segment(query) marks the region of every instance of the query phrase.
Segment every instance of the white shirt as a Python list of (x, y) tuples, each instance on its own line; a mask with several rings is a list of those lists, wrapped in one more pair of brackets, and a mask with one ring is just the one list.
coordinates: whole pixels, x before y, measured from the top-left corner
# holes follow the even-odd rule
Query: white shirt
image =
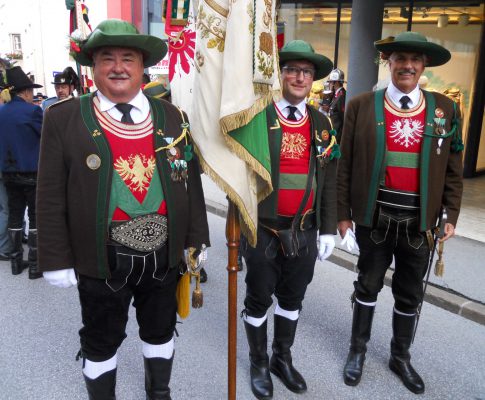
[[(148, 116), (150, 112), (150, 105), (146, 97), (140, 89), (136, 96), (131, 100), (127, 103), (133, 105), (133, 107), (130, 112), (130, 114), (134, 123), (140, 123), (144, 121)], [(115, 107), (117, 103), (114, 103), (110, 100), (98, 90), (97, 95), (100, 102), (100, 109), (102, 112), (107, 111), (109, 115), (117, 121), (121, 121), (123, 114)]]
[(306, 99), (301, 102), (297, 105), (290, 104), (286, 99), (282, 98), (281, 100), (276, 103), (275, 104), (278, 109), (287, 119), (290, 112), (289, 108), (286, 107), (290, 106), (294, 106), (298, 108), (295, 112), (296, 119), (299, 120), (305, 116), (307, 112), (306, 107)]
[(387, 89), (387, 94), (390, 99), (394, 105), (398, 108), (402, 107), (400, 100), (402, 96), (407, 96), (411, 99), (408, 103), (409, 108), (413, 108), (417, 106), (419, 102), (421, 93), (420, 89), (418, 84), (410, 93), (404, 93), (397, 88), (391, 81)]

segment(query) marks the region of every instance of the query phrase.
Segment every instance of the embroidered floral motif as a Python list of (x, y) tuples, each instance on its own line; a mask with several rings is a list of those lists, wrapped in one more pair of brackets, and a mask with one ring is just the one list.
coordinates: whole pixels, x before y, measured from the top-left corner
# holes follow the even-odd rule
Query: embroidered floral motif
[(395, 121), (391, 124), (390, 136), (395, 142), (407, 148), (415, 144), (420, 142), (424, 131), (424, 126), (421, 121), (407, 118), (403, 118)]
[(202, 39), (206, 39), (212, 36), (214, 36), (207, 41), (207, 48), (211, 49), (216, 48), (220, 53), (224, 52), (225, 37), (226, 33), (225, 28), (221, 28), (222, 20), (220, 17), (213, 15), (208, 15), (200, 6), (197, 21), (197, 27), (200, 31), (201, 37)]
[(304, 136), (300, 133), (292, 134), (285, 132), (284, 131), (282, 139), (281, 152), (282, 157), (290, 159), (299, 159), (302, 157), (305, 150), (307, 146), (307, 142)]
[(154, 171), (156, 162), (154, 157), (152, 156), (148, 158), (143, 154), (138, 154), (134, 155), (130, 155), (126, 160), (120, 157), (115, 161), (114, 167), (127, 186), (134, 192), (138, 192), (142, 193), (148, 190), (149, 184)]

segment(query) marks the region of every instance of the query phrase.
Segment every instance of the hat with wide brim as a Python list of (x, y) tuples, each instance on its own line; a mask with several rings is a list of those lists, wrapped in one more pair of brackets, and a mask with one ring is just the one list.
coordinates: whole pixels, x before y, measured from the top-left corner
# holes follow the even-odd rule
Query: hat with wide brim
[(100, 23), (92, 33), (88, 36), (86, 40), (79, 45), (79, 52), (74, 53), (75, 60), (80, 64), (86, 66), (92, 66), (93, 62), (92, 57), (95, 50), (101, 47), (113, 46), (114, 47), (126, 47), (136, 49), (143, 53), (144, 67), (149, 67), (155, 65), (164, 57), (167, 52), (167, 47), (163, 40), (151, 35), (140, 34), (134, 25), (118, 19), (109, 19)]
[(333, 67), (333, 63), (326, 56), (316, 53), (313, 48), (308, 42), (301, 40), (293, 40), (284, 45), (279, 54), (279, 62), (282, 64), (288, 61), (297, 60), (305, 60), (311, 62), (315, 67), (316, 72), (315, 73), (314, 80), (318, 80), (323, 78), (329, 74)]
[(35, 83), (27, 76), (20, 66), (15, 66), (6, 70), (6, 81), (7, 85), (6, 86), (17, 92), (24, 89), (37, 88), (42, 88), (43, 86)]
[(429, 42), (425, 36), (419, 33), (410, 31), (406, 32), (403, 32), (394, 37), (390, 37), (374, 42), (375, 48), (382, 53), (389, 56), (393, 52), (412, 52), (425, 54), (427, 58), (426, 66), (430, 67), (443, 65), (450, 60), (451, 54), (447, 49), (433, 42)]
[(144, 94), (150, 96), (160, 99), (166, 98), (171, 94), (171, 90), (170, 89), (166, 89), (160, 82), (150, 82), (144, 86), (143, 91)]

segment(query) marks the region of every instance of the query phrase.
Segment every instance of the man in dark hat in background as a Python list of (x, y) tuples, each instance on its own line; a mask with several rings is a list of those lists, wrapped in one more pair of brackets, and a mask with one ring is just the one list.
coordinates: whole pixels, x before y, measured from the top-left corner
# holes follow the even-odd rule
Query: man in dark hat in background
[[(42, 123), (42, 111), (39, 107), (32, 104), (33, 98), (33, 89), (43, 86), (33, 83), (20, 67), (16, 66), (6, 70), (6, 91), (2, 92), (8, 102), (0, 110), (0, 126), (2, 127), (0, 135), (0, 164), (7, 193), (9, 213), (8, 222), (8, 229), (13, 248), (10, 255), (12, 274), (17, 275), (21, 273), (25, 267), (29, 267), (29, 278), (33, 280), (42, 276), (37, 267), (37, 247), (36, 208), (35, 204), (36, 190), (37, 168), (39, 156), (40, 138)], [(26, 207), (28, 209), (29, 227), (28, 244), (29, 250), (27, 263), (23, 261), (22, 229)]]
[[(294, 342), (299, 316), (307, 286), (312, 281), (316, 259), (324, 260), (331, 254), (335, 245), (333, 236), (336, 231), (336, 195), (335, 178), (338, 149), (330, 121), (321, 113), (305, 103), (313, 82), (326, 76), (332, 68), (332, 63), (327, 57), (316, 53), (310, 44), (301, 40), (295, 40), (286, 44), (279, 53), (283, 93), (283, 98), (266, 108), (271, 163), (273, 192), (258, 205), (258, 217), (257, 244), (254, 249), (243, 236), (240, 250), (247, 264), (245, 308), (242, 313), (249, 347), (251, 386), (254, 395), (260, 399), (270, 399), (274, 391), (270, 372), (278, 376), (289, 390), (296, 393), (303, 393), (308, 388), (305, 380), (292, 364), (291, 348)], [(267, 352), (267, 312), (272, 303), (272, 294), (278, 299), (274, 314), (274, 337), (272, 347), (273, 353), (270, 361)]]
[(34, 95), (33, 100), (33, 104), (38, 106), (42, 107), (42, 102), (47, 99), (47, 95), (46, 97), (42, 92), (38, 92)]
[(66, 67), (62, 72), (55, 75), (52, 84), (54, 84), (56, 95), (57, 96), (48, 98), (41, 104), (44, 111), (51, 105), (61, 100), (63, 100), (73, 95), (74, 90), (78, 90), (79, 86), (79, 79), (72, 67)]
[[(395, 263), (392, 285), (394, 304), (392, 322), (393, 336), (391, 342), (389, 367), (412, 393), (424, 393), (425, 383), (411, 365), (409, 351), (413, 338), (419, 304), (423, 299), (423, 278), (426, 274), (433, 245), (433, 231), (443, 207), (448, 212), (443, 241), (453, 236), (460, 208), (462, 189), (462, 143), (457, 106), (447, 97), (436, 92), (427, 92), (419, 88), (418, 81), (425, 68), (444, 64), (452, 57), (448, 50), (427, 40), (423, 35), (413, 32), (405, 32), (396, 36), (375, 42), (375, 46), (389, 66), (392, 81), (387, 88), (355, 97), (347, 105), (341, 145), (342, 156), (339, 161), (337, 182), (339, 232), (350, 249), (355, 248), (355, 238), (360, 251), (358, 262), (359, 275), (354, 284), (355, 289), (352, 296), (353, 316), (350, 350), (344, 370), (344, 383), (355, 387), (360, 381), (378, 293), (382, 288), (386, 271), (394, 259)], [(357, 226), (354, 236), (353, 223)]]
[(334, 128), (337, 133), (337, 141), (340, 142), (342, 131), (344, 118), (346, 95), (346, 91), (344, 87), (345, 79), (344, 73), (341, 69), (335, 68), (330, 73), (327, 81), (329, 85), (329, 89), (332, 91), (333, 95), (332, 99), (329, 105), (329, 110), (328, 112)]
[(83, 325), (80, 331), (83, 372), (90, 399), (115, 399), (117, 351), (124, 339), (129, 307), (132, 300), (135, 307), (144, 358), (146, 399), (171, 399), (169, 385), (174, 355), (174, 334), (177, 308), (176, 289), (181, 271), (185, 271), (184, 249), (200, 250), (209, 245), (208, 226), (198, 162), (192, 149), (187, 115), (170, 104), (146, 97), (140, 90), (144, 68), (154, 65), (166, 54), (167, 48), (162, 40), (153, 36), (139, 34), (134, 26), (124, 21), (113, 19), (101, 22), (82, 45), (75, 58), (81, 65), (92, 66), (97, 92), (59, 102), (49, 107), (45, 114), (38, 184), (39, 265), (48, 283), (61, 287), (78, 286)]

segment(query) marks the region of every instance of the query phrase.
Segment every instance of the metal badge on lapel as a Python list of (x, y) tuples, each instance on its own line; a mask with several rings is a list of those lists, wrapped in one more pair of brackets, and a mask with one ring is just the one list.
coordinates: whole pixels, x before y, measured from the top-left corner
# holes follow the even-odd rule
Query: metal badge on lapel
[[(437, 117), (433, 119), (435, 124), (435, 126), (434, 133), (439, 136), (442, 136), (446, 134), (446, 131), (444, 127), (446, 123), (446, 119), (442, 117), (444, 116), (444, 114), (443, 110), (439, 108), (435, 108), (435, 115)], [(441, 155), (441, 148), (440, 148), (443, 141), (442, 137), (441, 139), (438, 139), (438, 146), (436, 150), (437, 155)]]
[[(180, 182), (187, 179), (188, 175), (187, 168), (187, 163), (181, 156), (181, 152), (179, 148), (174, 146), (166, 150), (167, 160), (169, 163), (172, 171), (170, 175), (172, 181), (176, 182)], [(166, 138), (167, 142), (171, 143), (173, 140), (173, 138)]]
[(86, 159), (86, 163), (89, 168), (93, 170), (97, 170), (101, 165), (101, 160), (99, 156), (95, 154), (90, 154)]

